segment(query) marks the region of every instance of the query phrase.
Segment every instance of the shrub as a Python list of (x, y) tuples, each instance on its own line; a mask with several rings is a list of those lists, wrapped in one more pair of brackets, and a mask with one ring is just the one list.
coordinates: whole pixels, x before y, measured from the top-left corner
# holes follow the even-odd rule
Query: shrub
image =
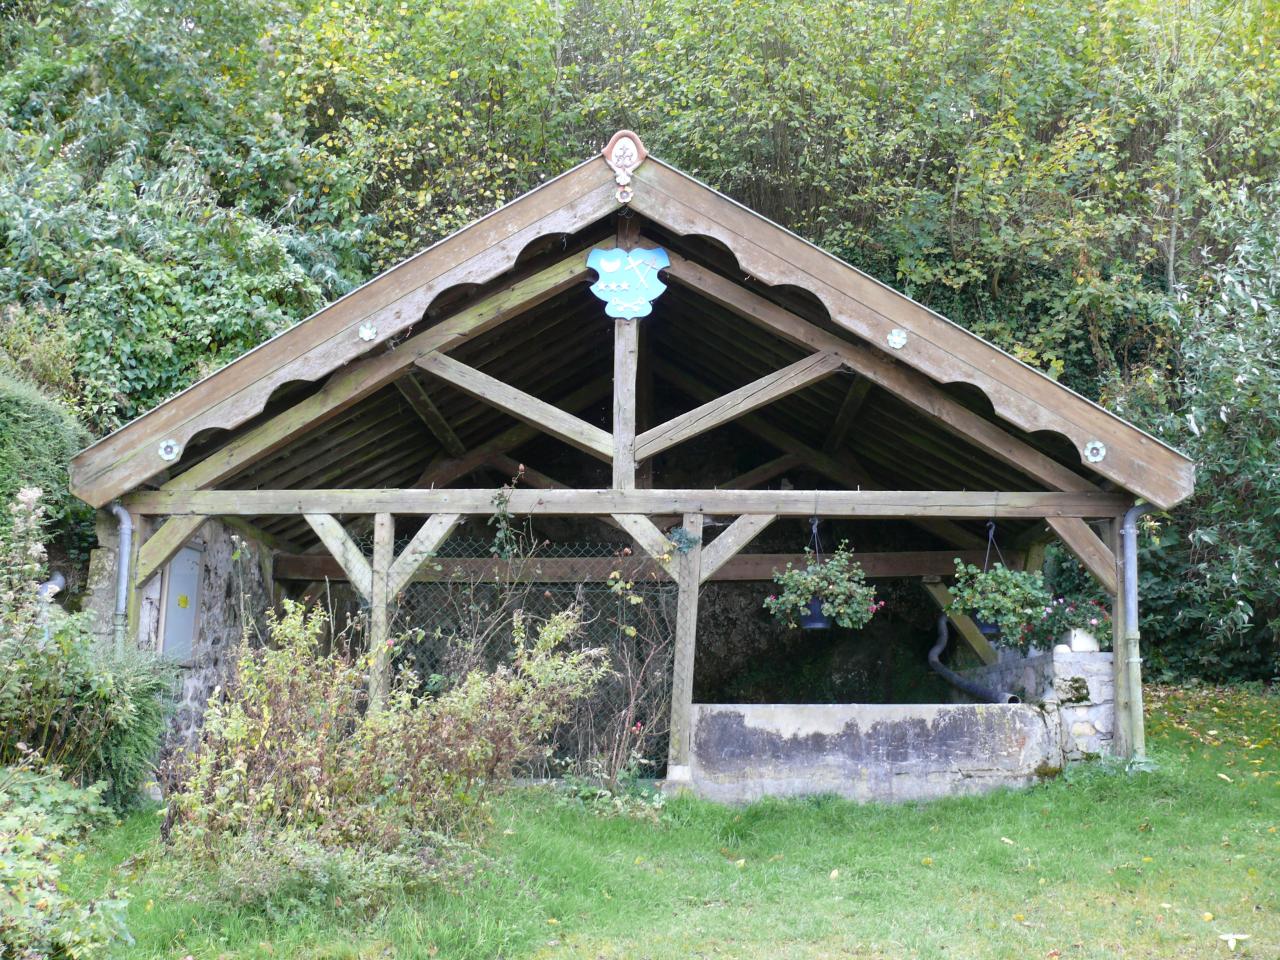
[(139, 651), (114, 652), (95, 643), (86, 614), (70, 615), (37, 597), (36, 584), (44, 559), (39, 537), (41, 514), (36, 490), (23, 490), (11, 510), (10, 530), (0, 533), (0, 661), (6, 668), (0, 675), (0, 764), (17, 763), (28, 747), (47, 762), (57, 764), (66, 778), (82, 785), (104, 780), (104, 799), (119, 809), (133, 802), (151, 769), (165, 725), (172, 687), (172, 668), (156, 657)]
[[(84, 444), (87, 435), (71, 413), (64, 407), (49, 399), (33, 386), (0, 369), (0, 503), (10, 504), (20, 489), (34, 487), (44, 491), (42, 499), (46, 515), (55, 522), (62, 522), (77, 514), (85, 514), (86, 508), (67, 491), (69, 461)], [(9, 524), (8, 516), (0, 516), (0, 531)]]
[[(262, 648), (243, 647), (234, 681), (208, 708), (201, 743), (179, 766), (170, 802), (171, 838), (195, 862), (211, 863), (233, 875), (240, 895), (286, 895), (304, 873), (325, 875), (330, 883), (361, 872), (416, 882), (432, 880), (456, 859), (457, 843), (476, 839), (484, 826), (485, 796), (503, 787), (516, 763), (535, 754), (575, 700), (587, 694), (603, 673), (598, 650), (563, 652), (557, 648), (579, 628), (573, 610), (548, 619), (531, 638), (523, 617), (515, 616), (512, 663), (489, 671), (471, 670), (453, 688), (437, 695), (424, 693), (416, 675), (402, 671), (380, 708), (366, 709), (368, 657), (345, 654), (342, 637), (328, 656), (320, 651), (326, 619), (319, 610), (307, 615), (301, 606), (287, 603), (282, 615), (269, 614), (269, 643)], [(364, 900), (375, 896), (381, 883), (352, 891)]]
[(59, 865), (92, 827), (109, 821), (109, 811), (101, 804), (101, 786), (79, 789), (57, 778), (57, 768), (40, 768), (26, 758), (22, 766), (0, 767), (0, 956), (14, 960), (82, 960), (105, 955), (111, 942), (126, 934), (124, 923), (125, 902), (118, 891), (95, 900), (79, 901), (67, 894), (59, 881)]

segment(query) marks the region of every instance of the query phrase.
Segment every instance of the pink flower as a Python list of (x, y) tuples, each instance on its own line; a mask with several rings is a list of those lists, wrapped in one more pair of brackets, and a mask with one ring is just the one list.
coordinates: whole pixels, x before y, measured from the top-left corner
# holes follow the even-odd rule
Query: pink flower
[(1090, 619), (1089, 622), (1091, 626), (1098, 626), (1099, 621), (1096, 617)]

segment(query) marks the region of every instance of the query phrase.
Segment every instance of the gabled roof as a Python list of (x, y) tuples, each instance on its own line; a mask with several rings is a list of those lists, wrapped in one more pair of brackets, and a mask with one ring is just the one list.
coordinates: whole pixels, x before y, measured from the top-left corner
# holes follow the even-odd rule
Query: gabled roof
[[(232, 440), (205, 457), (197, 486), (210, 486), (225, 478), (213, 461), (248, 443), (257, 457), (279, 450), (292, 439), (285, 401), (307, 392), (296, 426), (301, 429), (335, 415), (398, 379), (418, 355), (452, 348), (565, 293), (591, 277), (583, 258), (563, 260), (531, 273), (560, 242), (589, 231), (626, 206), (671, 245), (728, 251), (726, 268), (674, 252), (668, 279), (727, 312), (764, 317), (776, 335), (809, 349), (837, 350), (852, 368), (926, 415), (946, 419), (956, 413), (986, 452), (1054, 489), (1094, 488), (1079, 469), (1167, 509), (1193, 490), (1194, 466), (1190, 460), (1146, 433), (930, 310), (656, 158), (643, 155), (625, 184), (604, 156), (591, 159), (405, 261), (82, 451), (72, 463), (72, 491), (96, 507), (143, 485), (158, 483), (188, 468), (187, 452), (223, 430)], [(1025, 468), (1026, 443), (1006, 444), (998, 424), (949, 400), (960, 383), (984, 393), (993, 414), (1044, 448), (1043, 431), (1065, 437), (1076, 456), (1039, 455), (1033, 470)], [(810, 324), (799, 319), (804, 305), (818, 317)], [(944, 394), (924, 389), (930, 381), (946, 388)]]

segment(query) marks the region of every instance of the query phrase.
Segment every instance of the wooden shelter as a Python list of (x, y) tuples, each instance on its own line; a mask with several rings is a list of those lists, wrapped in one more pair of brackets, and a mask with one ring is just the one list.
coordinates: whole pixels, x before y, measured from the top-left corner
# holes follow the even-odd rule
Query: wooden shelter
[[(984, 548), (986, 521), (999, 520), (1007, 553), (1023, 561), (1056, 535), (1114, 598), (1123, 596), (1117, 520), (1139, 499), (1167, 509), (1192, 492), (1193, 463), (1135, 427), (919, 304), (660, 161), (624, 130), (598, 155), (386, 272), (82, 452), (72, 464), (72, 490), (95, 508), (118, 500), (145, 530), (131, 560), (135, 590), (155, 575), (208, 517), (230, 518), (274, 551), (276, 576), (300, 579), (344, 575), (370, 604), (372, 641), (386, 637), (389, 605), (464, 516), (492, 512), (497, 479), (525, 463), (524, 482), (508, 499), (512, 514), (594, 516), (622, 528), (655, 568), (678, 583), (670, 769), (687, 764), (699, 585), (714, 578), (765, 579), (785, 557), (741, 552), (777, 517), (822, 517), (909, 523), (929, 549), (864, 552), (868, 576), (947, 575), (953, 557)], [(681, 455), (709, 432), (735, 430), (735, 462)], [(572, 487), (536, 459), (548, 436), (577, 452)], [(1120, 703), (1119, 749), (1129, 754), (1142, 745), (1140, 703)], [(603, 578), (600, 561), (547, 562), (547, 578)], [(1116, 616), (1116, 673), (1139, 670), (1136, 649)], [(663, 526), (682, 524), (689, 549), (676, 551)], [(702, 536), (707, 517), (733, 518), (715, 538)], [(372, 558), (358, 548), (352, 534), (372, 527)], [(375, 678), (375, 696), (387, 681), (385, 658)]]

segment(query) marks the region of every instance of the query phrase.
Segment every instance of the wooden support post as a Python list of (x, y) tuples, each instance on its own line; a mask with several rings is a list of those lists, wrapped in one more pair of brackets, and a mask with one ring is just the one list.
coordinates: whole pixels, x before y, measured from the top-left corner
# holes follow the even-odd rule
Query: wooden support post
[(369, 627), (371, 658), (369, 685), (369, 709), (378, 709), (390, 691), (391, 681), (391, 612), (392, 596), (389, 589), (389, 578), (394, 555), (394, 519), (390, 513), (379, 513), (375, 516)]
[(159, 528), (139, 549), (132, 582), (138, 587), (142, 587), (173, 557), (208, 518), (201, 515), (169, 517)]
[(136, 648), (140, 624), (142, 591), (137, 581), (137, 575), (144, 538), (151, 523), (151, 518), (130, 510), (133, 534), (130, 552), (127, 559), (130, 569), (128, 581), (130, 585), (126, 605), (126, 615), (124, 645), (129, 649)]
[(967, 615), (952, 608), (952, 598), (946, 586), (936, 577), (925, 577), (922, 581), (925, 590), (956, 627), (959, 634), (985, 664), (994, 664), (998, 659), (998, 654), (974, 621)]
[(634, 489), (636, 466), (636, 386), (638, 355), (638, 321), (634, 319), (615, 319), (614, 350), (613, 423), (613, 488), (618, 489)]
[(1140, 659), (1138, 652), (1138, 637), (1129, 635), (1125, 628), (1126, 609), (1122, 530), (1123, 516), (1109, 523), (1108, 537), (1115, 559), (1116, 591), (1113, 595), (1112, 610), (1114, 700), (1115, 708), (1115, 727), (1113, 735), (1113, 751), (1116, 756), (1128, 759), (1139, 759), (1145, 756), (1145, 724), (1141, 692)]
[(672, 688), (669, 754), (667, 776), (668, 781), (687, 782), (690, 778), (690, 756), (694, 668), (699, 588), (700, 590), (703, 515), (694, 513), (685, 515), (683, 525), (691, 544), (687, 551), (676, 555), (678, 591)]
[[(654, 426), (656, 421), (655, 404), (655, 380), (653, 366), (653, 345), (654, 339), (652, 326), (642, 326), (638, 333), (637, 377), (636, 390), (636, 431), (641, 432)], [(650, 459), (637, 464), (636, 484), (638, 488), (647, 489), (654, 487), (654, 460)]]

